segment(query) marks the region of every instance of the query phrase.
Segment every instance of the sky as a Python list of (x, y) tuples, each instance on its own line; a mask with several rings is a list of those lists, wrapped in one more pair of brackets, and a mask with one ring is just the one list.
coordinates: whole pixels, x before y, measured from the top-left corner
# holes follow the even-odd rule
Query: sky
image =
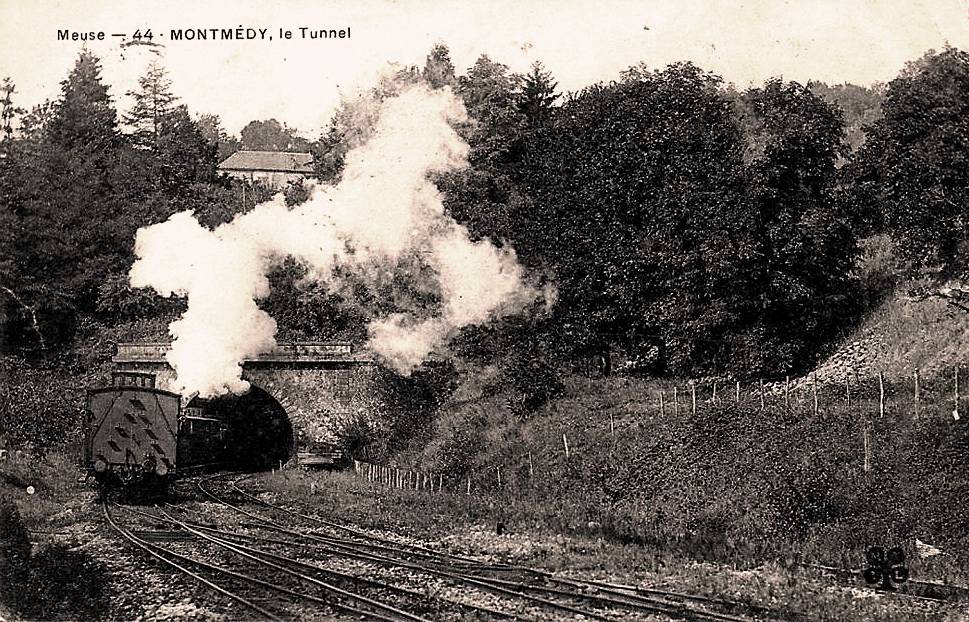
[[(250, 120), (274, 118), (316, 139), (344, 94), (370, 85), (389, 62), (422, 66), (429, 50), (437, 41), (445, 43), (460, 74), (482, 53), (522, 73), (537, 59), (550, 69), (563, 91), (577, 90), (594, 82), (616, 80), (623, 69), (640, 62), (656, 68), (687, 59), (743, 88), (777, 75), (790, 80), (866, 84), (891, 80), (906, 62), (947, 44), (969, 50), (969, 0), (650, 0), (606, 2), (602, 0), (345, 0), (268, 0), (207, 3), (179, 0), (152, 2), (125, 0), (0, 0), (0, 77), (11, 76), (17, 87), (16, 104), (29, 107), (55, 97), (83, 45), (102, 58), (104, 80), (122, 113), (131, 103), (125, 92), (134, 89), (152, 54), (144, 47), (120, 47), (138, 29), (151, 29), (156, 43), (164, 44), (162, 61), (169, 72), (173, 90), (194, 114), (218, 113), (226, 130), (236, 134)], [(170, 41), (171, 29), (241, 29), (264, 29), (274, 40)], [(350, 29), (349, 39), (301, 39), (299, 27), (312, 29)], [(57, 41), (57, 30), (106, 32), (104, 42)], [(293, 31), (292, 40), (280, 40), (279, 28)]]

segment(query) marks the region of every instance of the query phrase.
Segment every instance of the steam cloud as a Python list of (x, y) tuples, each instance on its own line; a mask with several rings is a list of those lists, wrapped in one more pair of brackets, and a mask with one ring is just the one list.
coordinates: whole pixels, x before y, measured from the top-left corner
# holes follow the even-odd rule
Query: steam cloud
[(313, 185), (309, 201), (289, 209), (280, 195), (212, 231), (200, 225), (191, 212), (178, 213), (165, 222), (138, 230), (136, 241), (137, 260), (129, 273), (132, 287), (151, 287), (166, 297), (173, 294), (189, 298), (187, 312), (169, 326), (174, 341), (167, 359), (177, 373), (174, 390), (207, 396), (248, 390), (248, 383), (241, 378), (241, 361), (273, 348), (276, 322), (255, 303), (270, 293), (267, 273), (289, 256), (307, 267), (308, 279), (325, 284), (328, 290), (351, 296), (350, 281), (375, 284), (404, 279), (414, 290), (430, 292), (440, 305), (413, 305), (402, 312), (381, 316), (370, 315), (368, 348), (400, 373), (408, 373), (463, 326), (484, 323), (495, 317), (518, 312), (540, 295), (525, 281), (513, 249), (497, 247), (488, 240), (470, 241), (467, 229), (446, 215), (440, 195), (428, 175), (465, 167), (468, 148), (451, 126), (468, 120), (465, 109), (449, 90), (433, 90), (413, 85), (382, 104), (371, 138), (347, 153), (342, 180), (335, 186)]

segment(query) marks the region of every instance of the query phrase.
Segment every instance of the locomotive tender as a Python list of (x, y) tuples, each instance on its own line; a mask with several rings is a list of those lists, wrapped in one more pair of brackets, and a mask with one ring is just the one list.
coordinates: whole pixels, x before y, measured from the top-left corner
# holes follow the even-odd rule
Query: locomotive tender
[(101, 485), (128, 485), (163, 484), (181, 473), (223, 460), (227, 449), (227, 426), (223, 420), (206, 416), (202, 408), (190, 405), (183, 408), (181, 395), (155, 387), (155, 374), (124, 371), (112, 373), (112, 386), (87, 391), (87, 400), (83, 457), (85, 470)]

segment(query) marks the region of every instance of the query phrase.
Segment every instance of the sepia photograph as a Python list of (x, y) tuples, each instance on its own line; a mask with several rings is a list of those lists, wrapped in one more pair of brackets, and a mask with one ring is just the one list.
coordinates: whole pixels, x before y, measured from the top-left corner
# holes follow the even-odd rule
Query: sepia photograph
[(182, 0), (0, 0), (0, 622), (468, 621), (969, 622), (969, 0), (238, 0), (210, 3)]

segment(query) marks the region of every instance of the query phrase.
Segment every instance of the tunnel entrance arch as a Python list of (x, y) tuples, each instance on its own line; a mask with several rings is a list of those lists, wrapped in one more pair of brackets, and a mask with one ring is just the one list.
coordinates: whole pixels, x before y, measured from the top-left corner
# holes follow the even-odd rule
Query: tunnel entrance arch
[(293, 425), (283, 405), (262, 388), (253, 384), (245, 394), (236, 395), (231, 393), (213, 398), (204, 399), (196, 398), (188, 404), (202, 407), (205, 416), (218, 419), (227, 425), (225, 440), (226, 452), (225, 460), (231, 468), (249, 471), (267, 470), (285, 464), (296, 452), (295, 435)]
[[(290, 443), (287, 433), (276, 436), (277, 442), (264, 443), (276, 449), (262, 463), (275, 459), (277, 467), (280, 461), (294, 463), (299, 451), (310, 453), (330, 451), (339, 444), (341, 431), (348, 417), (359, 412), (376, 415), (375, 396), (377, 379), (373, 359), (353, 351), (351, 344), (338, 342), (280, 342), (266, 352), (248, 357), (243, 362), (242, 378), (271, 398), (272, 403), (257, 391), (242, 401), (244, 411), (247, 401), (270, 405), (271, 420), (288, 421), (296, 446), (284, 451), (280, 448)], [(117, 370), (156, 374), (156, 387), (174, 386), (175, 372), (167, 360), (172, 346), (167, 342), (118, 343), (116, 355), (112, 358)], [(256, 456), (262, 453), (252, 440), (243, 438), (242, 447), (249, 445)], [(237, 406), (230, 404), (231, 397), (226, 397), (222, 409), (238, 410)]]

